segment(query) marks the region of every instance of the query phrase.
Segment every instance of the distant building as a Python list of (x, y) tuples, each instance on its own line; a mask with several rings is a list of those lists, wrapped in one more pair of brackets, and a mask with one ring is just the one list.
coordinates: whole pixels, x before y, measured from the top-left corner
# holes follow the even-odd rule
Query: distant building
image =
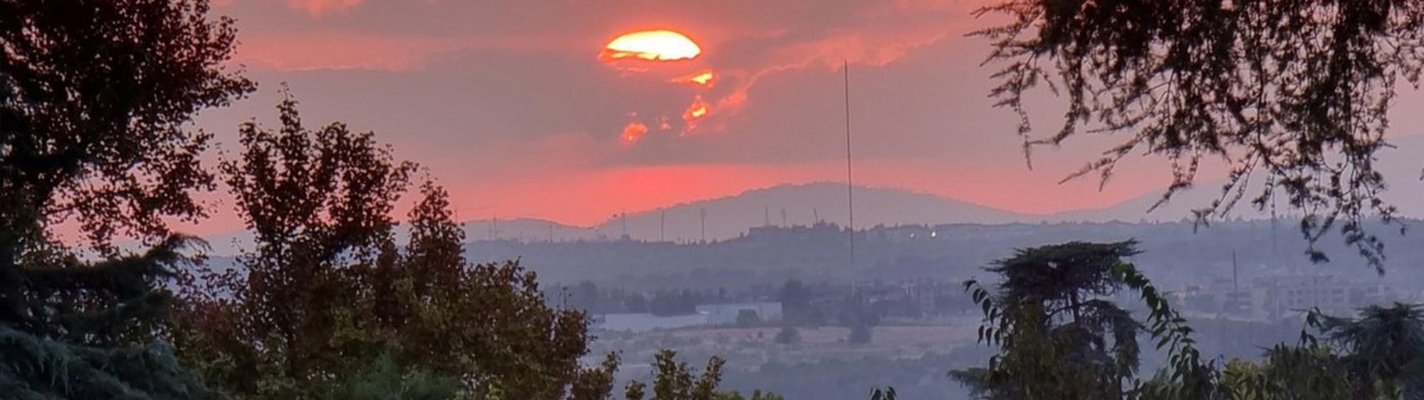
[(1270, 295), (1277, 314), (1298, 310), (1317, 308), (1325, 311), (1342, 312), (1351, 312), (1360, 307), (1392, 300), (1395, 296), (1383, 282), (1353, 282), (1329, 275), (1310, 275), (1302, 276), (1283, 277), (1274, 280)]
[(1255, 279), (1251, 284), (1238, 286), (1225, 280), (1205, 284), (1189, 285), (1173, 295), (1189, 309), (1200, 312), (1215, 313), (1260, 319), (1271, 319), (1293, 313), (1317, 308), (1328, 313), (1350, 313), (1361, 307), (1393, 300), (1397, 297), (1383, 281), (1353, 281), (1330, 275), (1292, 275)]
[(755, 313), (761, 321), (778, 320), (782, 319), (782, 304), (778, 302), (758, 302), (753, 303), (709, 304), (696, 306), (697, 313), (704, 316), (707, 324), (732, 324), (737, 322), (738, 315), (744, 310), (749, 310)]
[(670, 316), (658, 316), (648, 313), (618, 313), (616, 314), (605, 314), (594, 316), (591, 326), (592, 330), (639, 333), (665, 329), (671, 329), (707, 325), (708, 321), (707, 315), (697, 314)]
[(933, 228), (922, 225), (900, 225), (891, 227), (878, 226), (868, 233), (873, 239), (884, 242), (891, 242), (900, 243), (918, 240), (924, 240), (936, 238), (939, 233)]

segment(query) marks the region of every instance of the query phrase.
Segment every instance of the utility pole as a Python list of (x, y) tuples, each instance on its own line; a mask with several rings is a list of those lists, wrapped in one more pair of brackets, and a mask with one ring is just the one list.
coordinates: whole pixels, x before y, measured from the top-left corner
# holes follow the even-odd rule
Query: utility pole
[(706, 232), (705, 228), (706, 224), (706, 208), (700, 208), (699, 212), (701, 223), (701, 240), (704, 244), (706, 241)]
[(660, 214), (660, 232), (659, 241), (661, 242), (665, 241), (665, 218), (666, 212), (664, 209)]

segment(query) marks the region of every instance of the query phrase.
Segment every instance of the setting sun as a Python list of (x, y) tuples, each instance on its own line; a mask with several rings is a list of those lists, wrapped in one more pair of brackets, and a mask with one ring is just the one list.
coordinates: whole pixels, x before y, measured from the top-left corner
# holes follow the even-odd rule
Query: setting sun
[(652, 30), (629, 33), (619, 36), (608, 43), (599, 58), (611, 60), (630, 58), (636, 58), (653, 61), (666, 61), (692, 59), (701, 54), (701, 48), (692, 40), (683, 34), (668, 30)]

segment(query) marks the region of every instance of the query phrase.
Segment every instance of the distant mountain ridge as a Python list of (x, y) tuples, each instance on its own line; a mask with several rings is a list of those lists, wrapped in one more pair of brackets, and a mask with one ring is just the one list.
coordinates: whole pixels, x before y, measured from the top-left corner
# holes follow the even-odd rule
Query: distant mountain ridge
[[(800, 184), (786, 184), (750, 190), (734, 195), (684, 203), (627, 214), (590, 227), (582, 227), (536, 218), (490, 219), (465, 221), (463, 225), (468, 241), (510, 240), (525, 241), (604, 241), (621, 239), (676, 242), (717, 241), (738, 237), (754, 227), (808, 225), (823, 221), (845, 226), (848, 220), (845, 183), (816, 182)], [(1220, 196), (1219, 182), (1208, 182), (1175, 194), (1170, 201), (1149, 212), (1161, 197), (1160, 193), (1143, 195), (1109, 207), (1038, 215), (1014, 212), (931, 194), (899, 189), (859, 186), (855, 188), (856, 228), (864, 229), (879, 225), (939, 224), (954, 223), (981, 224), (1094, 222), (1171, 222), (1191, 218), (1193, 210), (1207, 206)], [(1400, 206), (1402, 216), (1424, 216), (1424, 205), (1408, 200), (1424, 198), (1424, 185), (1400, 185), (1385, 197)], [(213, 255), (232, 255), (252, 241), (249, 233), (239, 232), (210, 238)], [(1249, 201), (1259, 191), (1247, 191), (1246, 195), (1230, 214), (1230, 218), (1251, 220), (1272, 218), (1270, 211), (1257, 210)], [(1276, 218), (1291, 219), (1293, 211), (1278, 204)], [(407, 232), (403, 227), (397, 227), (398, 242), (404, 242)]]
[[(746, 191), (736, 195), (697, 201), (628, 214), (612, 219), (594, 227), (597, 236), (608, 238), (621, 238), (625, 235), (634, 240), (697, 241), (704, 239), (703, 214), (705, 214), (705, 240), (722, 240), (738, 236), (753, 227), (769, 226), (810, 225), (820, 221), (846, 226), (848, 222), (846, 185), (841, 183), (817, 182), (801, 184), (787, 184)], [(964, 223), (995, 224), (1030, 221), (1037, 217), (929, 194), (897, 189), (856, 186), (855, 191), (856, 228), (884, 225), (953, 222)]]

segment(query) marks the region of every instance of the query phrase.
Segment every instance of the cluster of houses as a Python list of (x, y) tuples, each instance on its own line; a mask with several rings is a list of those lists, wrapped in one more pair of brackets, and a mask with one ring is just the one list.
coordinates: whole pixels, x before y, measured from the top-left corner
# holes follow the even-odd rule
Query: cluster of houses
[(1205, 284), (1188, 285), (1172, 295), (1190, 312), (1220, 315), (1259, 320), (1271, 320), (1313, 309), (1336, 314), (1347, 313), (1368, 305), (1400, 300), (1400, 295), (1391, 289), (1382, 279), (1348, 279), (1333, 275), (1319, 274), (1308, 274), (1257, 278), (1247, 282), (1234, 282), (1230, 280), (1220, 280)]

